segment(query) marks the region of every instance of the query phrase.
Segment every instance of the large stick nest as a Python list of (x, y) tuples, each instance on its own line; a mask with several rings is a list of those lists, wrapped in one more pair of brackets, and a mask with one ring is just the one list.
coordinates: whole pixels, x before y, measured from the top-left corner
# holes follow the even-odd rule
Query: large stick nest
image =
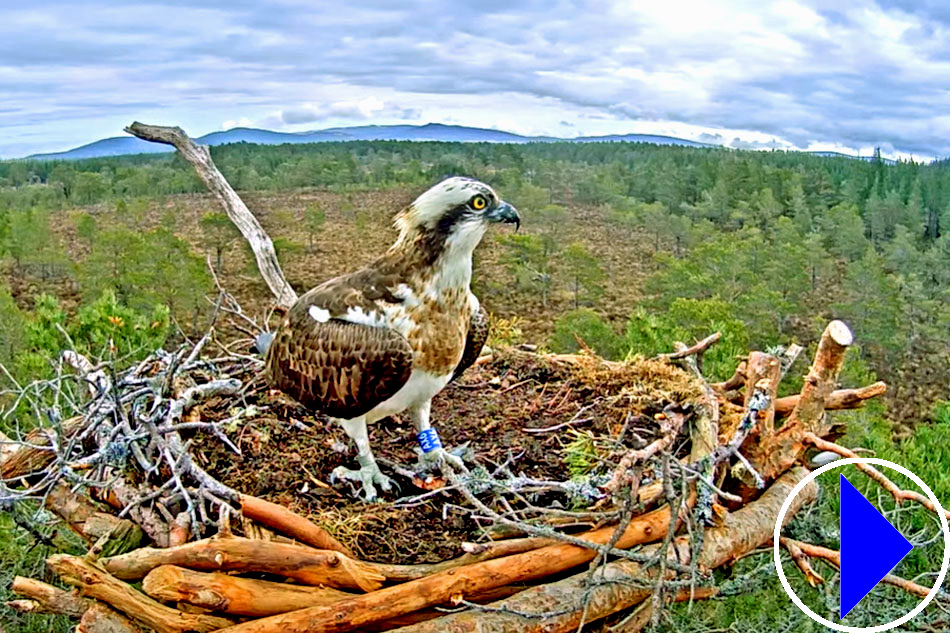
[[(583, 510), (601, 500), (601, 488), (624, 453), (658, 439), (665, 410), (691, 411), (703, 400), (701, 381), (666, 360), (636, 359), (627, 364), (608, 363), (592, 357), (543, 355), (515, 350), (498, 350), (435, 398), (432, 419), (447, 445), (467, 445), (466, 456), (484, 469), (475, 472), (517, 486), (520, 477), (526, 499), (538, 507)], [(438, 476), (409, 478), (403, 470), (387, 467), (396, 463), (413, 470), (416, 460), (414, 435), (410, 422), (395, 416), (370, 427), (373, 451), (401, 486), (401, 499), (392, 494), (387, 502), (370, 506), (356, 499), (348, 488), (327, 486), (331, 471), (340, 464), (352, 464), (354, 454), (341, 427), (278, 394), (259, 387), (245, 392), (239, 402), (224, 396), (201, 405), (200, 418), (222, 422), (242, 454), (237, 456), (214, 436), (197, 436), (194, 453), (208, 472), (232, 488), (288, 506), (334, 533), (342, 542), (368, 560), (408, 563), (435, 562), (458, 554), (461, 542), (484, 540), (491, 531), (491, 520), (472, 521), (463, 497), (455, 490), (425, 495), (425, 489), (445, 484)], [(680, 457), (690, 452), (689, 434), (684, 429), (675, 449)], [(586, 527), (599, 520), (579, 513), (576, 528)], [(576, 483), (576, 495), (557, 489), (554, 483)], [(613, 503), (600, 503), (600, 519), (609, 516)]]

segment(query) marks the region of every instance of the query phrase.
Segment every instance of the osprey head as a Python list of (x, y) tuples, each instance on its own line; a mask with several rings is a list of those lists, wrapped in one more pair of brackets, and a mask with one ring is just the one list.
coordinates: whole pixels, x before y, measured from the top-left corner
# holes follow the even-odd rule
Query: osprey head
[(490, 223), (496, 222), (513, 223), (520, 228), (520, 217), (513, 206), (501, 200), (490, 186), (470, 178), (454, 177), (442, 181), (422, 194), (396, 217), (395, 224), (399, 232), (399, 242), (404, 243), (421, 238), (431, 250), (440, 252), (449, 249), (471, 252), (478, 243)]

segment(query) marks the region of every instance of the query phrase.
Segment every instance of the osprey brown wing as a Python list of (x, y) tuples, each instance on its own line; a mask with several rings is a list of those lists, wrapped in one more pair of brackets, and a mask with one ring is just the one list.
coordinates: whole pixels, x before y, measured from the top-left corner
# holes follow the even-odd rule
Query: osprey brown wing
[(332, 417), (351, 419), (361, 416), (397, 393), (409, 378), (412, 366), (412, 351), (406, 339), (392, 330), (333, 319), (323, 322), (316, 321), (308, 312), (307, 302), (300, 301), (289, 312), (287, 322), (278, 331), (268, 351), (265, 368), (271, 385), (289, 395), (308, 408), (321, 411)]
[(472, 314), (466, 339), (465, 347), (461, 359), (453, 373), (452, 382), (456, 379), (477, 360), (486, 342), (489, 332), (489, 320), (486, 311), (480, 305), (479, 308)]

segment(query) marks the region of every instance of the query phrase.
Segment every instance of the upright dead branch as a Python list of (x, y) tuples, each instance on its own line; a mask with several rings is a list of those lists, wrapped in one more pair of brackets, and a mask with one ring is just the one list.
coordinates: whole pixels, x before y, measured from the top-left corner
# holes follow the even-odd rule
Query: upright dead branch
[(853, 335), (846, 324), (836, 320), (829, 324), (822, 335), (814, 361), (805, 379), (799, 401), (786, 422), (769, 441), (763, 442), (758, 453), (759, 463), (752, 462), (766, 479), (772, 479), (786, 470), (799, 459), (804, 449), (804, 434), (810, 432), (820, 435), (824, 435), (825, 417), (825, 401), (834, 391), (837, 379), (844, 362), (846, 351), (853, 341)]
[(214, 164), (207, 146), (198, 145), (179, 127), (155, 126), (134, 122), (124, 131), (144, 140), (172, 145), (178, 150), (182, 157), (194, 167), (202, 181), (224, 207), (228, 216), (245, 238), (254, 253), (260, 273), (280, 306), (289, 307), (297, 300), (297, 294), (284, 277), (271, 239), (251, 212)]
[(748, 408), (756, 387), (762, 379), (768, 381), (768, 385), (765, 390), (772, 405), (765, 410), (760, 412), (756, 428), (763, 441), (768, 442), (774, 433), (775, 405), (781, 373), (781, 365), (778, 358), (770, 354), (754, 351), (749, 354), (747, 365), (747, 375), (744, 407)]

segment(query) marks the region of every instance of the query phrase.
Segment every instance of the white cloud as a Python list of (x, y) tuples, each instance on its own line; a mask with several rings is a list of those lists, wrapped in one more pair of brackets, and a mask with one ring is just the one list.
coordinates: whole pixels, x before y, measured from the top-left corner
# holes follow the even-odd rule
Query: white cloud
[(221, 129), (226, 130), (231, 129), (237, 127), (251, 127), (252, 125), (251, 121), (246, 117), (242, 117), (237, 120), (227, 120), (222, 123)]
[(36, 0), (29, 8), (5, 10), (0, 26), (1, 155), (68, 147), (116, 133), (133, 118), (182, 124), (195, 136), (223, 126), (253, 125), (292, 130), (353, 124), (438, 121), (509, 129), (530, 134), (642, 132), (686, 136), (716, 135), (736, 146), (835, 147), (853, 151), (880, 145), (899, 155), (950, 155), (950, 129), (943, 113), (950, 110), (950, 10), (935, 0), (842, 0), (832, 9), (817, 0), (717, 1), (684, 0), (644, 3), (615, 0), (599, 11), (579, 0), (524, 0), (443, 4), (416, 0), (399, 5), (373, 0), (355, 6), (314, 4), (305, 0), (234, 0), (228, 4), (178, 0), (147, 4), (109, 0)]

